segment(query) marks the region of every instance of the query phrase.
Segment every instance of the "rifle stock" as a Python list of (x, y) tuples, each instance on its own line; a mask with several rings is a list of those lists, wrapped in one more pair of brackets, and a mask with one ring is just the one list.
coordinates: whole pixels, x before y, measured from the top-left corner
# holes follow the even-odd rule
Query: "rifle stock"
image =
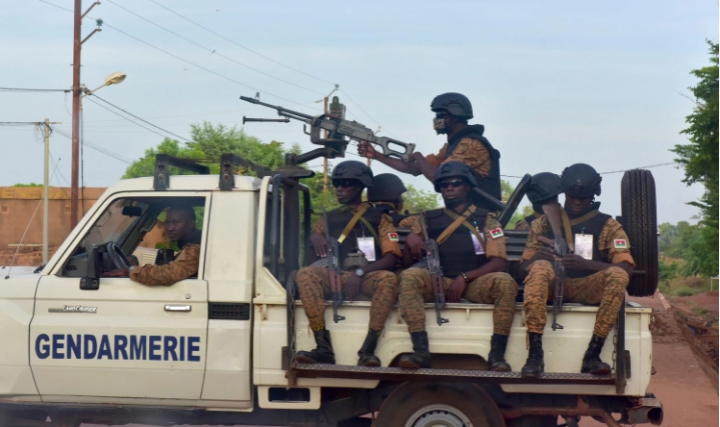
[[(551, 243), (555, 255), (561, 258), (568, 254), (567, 243), (562, 234), (562, 220), (561, 211), (563, 208), (558, 204), (543, 205), (543, 210), (547, 218), (553, 232), (554, 240), (552, 241), (541, 236), (537, 238), (541, 242), (547, 244)], [(557, 322), (558, 313), (562, 310), (564, 289), (566, 278), (565, 269), (560, 260), (554, 260), (553, 265), (555, 273), (555, 279), (553, 305), (553, 315), (552, 328), (554, 331), (558, 329), (564, 329), (564, 327)]]
[(333, 321), (336, 323), (345, 319), (345, 317), (338, 314), (338, 309), (343, 302), (342, 287), (342, 271), (339, 258), (339, 244), (336, 238), (330, 235), (326, 210), (323, 207), (323, 217), (324, 221), (325, 235), (329, 248), (327, 256), (327, 265), (330, 285), (333, 301), (332, 305), (333, 309)]
[(421, 211), (420, 216), (421, 224), (426, 246), (428, 250), (426, 257), (428, 268), (431, 278), (433, 289), (435, 296), (436, 322), (439, 326), (450, 321), (442, 317), (441, 313), (446, 304), (442, 270), (439, 257), (439, 245), (435, 239), (429, 239), (424, 215)]

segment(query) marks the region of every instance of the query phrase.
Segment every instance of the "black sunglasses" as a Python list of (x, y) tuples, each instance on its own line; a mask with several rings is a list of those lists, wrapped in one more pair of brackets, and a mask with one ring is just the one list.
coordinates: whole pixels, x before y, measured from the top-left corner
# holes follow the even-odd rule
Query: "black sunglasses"
[(350, 179), (336, 179), (332, 181), (333, 186), (337, 188), (342, 187), (347, 188), (356, 186), (360, 185), (358, 180)]
[(439, 183), (439, 187), (443, 189), (445, 189), (451, 186), (455, 188), (462, 186), (464, 183), (464, 181), (460, 179), (456, 179), (458, 180), (446, 181), (442, 181)]

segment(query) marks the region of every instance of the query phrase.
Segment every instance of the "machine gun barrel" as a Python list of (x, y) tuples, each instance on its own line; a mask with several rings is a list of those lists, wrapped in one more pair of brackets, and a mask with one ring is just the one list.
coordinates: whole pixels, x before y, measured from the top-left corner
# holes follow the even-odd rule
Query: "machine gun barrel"
[(254, 104), (259, 105), (276, 110), (279, 116), (283, 116), (292, 119), (303, 121), (311, 125), (314, 118), (314, 116), (302, 113), (279, 106), (274, 105), (262, 102), (257, 99), (243, 96), (239, 96), (241, 100)]
[(346, 318), (338, 314), (338, 308), (343, 303), (342, 286), (342, 271), (339, 258), (340, 253), (338, 240), (330, 235), (326, 210), (323, 208), (323, 216), (324, 220), (325, 234), (329, 249), (327, 255), (328, 261), (327, 265), (330, 285), (333, 301), (333, 319), (336, 324)]
[(421, 225), (427, 249), (426, 259), (433, 287), (433, 291), (435, 295), (435, 299), (436, 321), (439, 326), (450, 321), (442, 317), (441, 313), (446, 304), (442, 270), (439, 257), (439, 247), (435, 239), (430, 239), (428, 233), (424, 213), (420, 213), (420, 217)]
[(280, 119), (256, 118), (250, 118), (243, 116), (243, 125), (247, 122), (276, 122), (289, 123), (290, 121), (288, 118)]

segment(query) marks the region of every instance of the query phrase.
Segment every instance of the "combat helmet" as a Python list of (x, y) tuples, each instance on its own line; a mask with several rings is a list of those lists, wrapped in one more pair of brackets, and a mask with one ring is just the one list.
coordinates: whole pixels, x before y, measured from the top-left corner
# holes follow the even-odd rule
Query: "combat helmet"
[(602, 178), (596, 170), (588, 164), (578, 163), (565, 168), (561, 176), (561, 182), (563, 190), (568, 196), (576, 198), (588, 198), (595, 195), (599, 196), (601, 193), (601, 184)]
[(392, 202), (399, 200), (404, 192), (408, 191), (407, 190), (402, 181), (397, 175), (389, 173), (384, 173), (375, 176), (373, 180), (374, 186), (368, 189), (368, 201), (375, 202), (387, 201)]
[(443, 164), (436, 169), (433, 182), (434, 182), (435, 191), (439, 193), (440, 192), (439, 181), (445, 178), (452, 177), (461, 177), (465, 179), (471, 187), (477, 187), (477, 181), (471, 169), (465, 164), (459, 161), (451, 161)]
[(561, 182), (561, 177), (554, 173), (548, 172), (542, 172), (532, 176), (532, 177), (530, 186), (526, 194), (530, 202), (535, 205), (555, 197), (561, 193), (563, 193), (563, 188)]
[(359, 161), (349, 160), (340, 163), (333, 168), (331, 175), (331, 180), (342, 179), (352, 179), (357, 180), (364, 186), (369, 188), (373, 186), (373, 173), (371, 169), (363, 163)]
[(473, 118), (473, 114), (472, 105), (469, 99), (465, 96), (459, 93), (446, 93), (436, 96), (431, 103), (431, 109), (433, 112), (446, 111), (452, 115), (460, 119), (465, 119), (465, 120)]

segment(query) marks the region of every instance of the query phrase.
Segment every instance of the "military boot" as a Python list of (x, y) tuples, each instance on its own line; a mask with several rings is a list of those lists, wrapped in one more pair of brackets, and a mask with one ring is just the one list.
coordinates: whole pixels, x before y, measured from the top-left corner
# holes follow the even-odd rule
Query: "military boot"
[(488, 370), (503, 372), (511, 372), (511, 367), (506, 361), (504, 356), (506, 351), (508, 336), (493, 334), (491, 338), (491, 349), (488, 358)]
[(324, 328), (318, 331), (313, 331), (317, 347), (311, 351), (297, 351), (295, 359), (298, 363), (310, 363), (331, 364), (335, 364), (335, 357), (331, 341), (330, 332)]
[(377, 367), (381, 366), (381, 362), (379, 358), (373, 354), (376, 348), (380, 332), (375, 330), (369, 329), (364, 342), (358, 353), (359, 358), (358, 362), (358, 366)]
[(593, 335), (583, 358), (581, 370), (582, 373), (589, 373), (597, 375), (606, 375), (611, 373), (611, 368), (609, 364), (602, 362), (599, 356), (603, 347), (605, 340), (606, 339), (596, 335)]
[(421, 332), (413, 332), (410, 334), (413, 345), (414, 354), (400, 356), (399, 365), (401, 369), (410, 369), (431, 368), (431, 356), (429, 352), (429, 347), (428, 336), (426, 330)]
[(527, 360), (521, 371), (521, 377), (537, 377), (544, 372), (544, 352), (542, 346), (542, 334), (534, 333), (530, 332), (528, 335), (530, 348)]

